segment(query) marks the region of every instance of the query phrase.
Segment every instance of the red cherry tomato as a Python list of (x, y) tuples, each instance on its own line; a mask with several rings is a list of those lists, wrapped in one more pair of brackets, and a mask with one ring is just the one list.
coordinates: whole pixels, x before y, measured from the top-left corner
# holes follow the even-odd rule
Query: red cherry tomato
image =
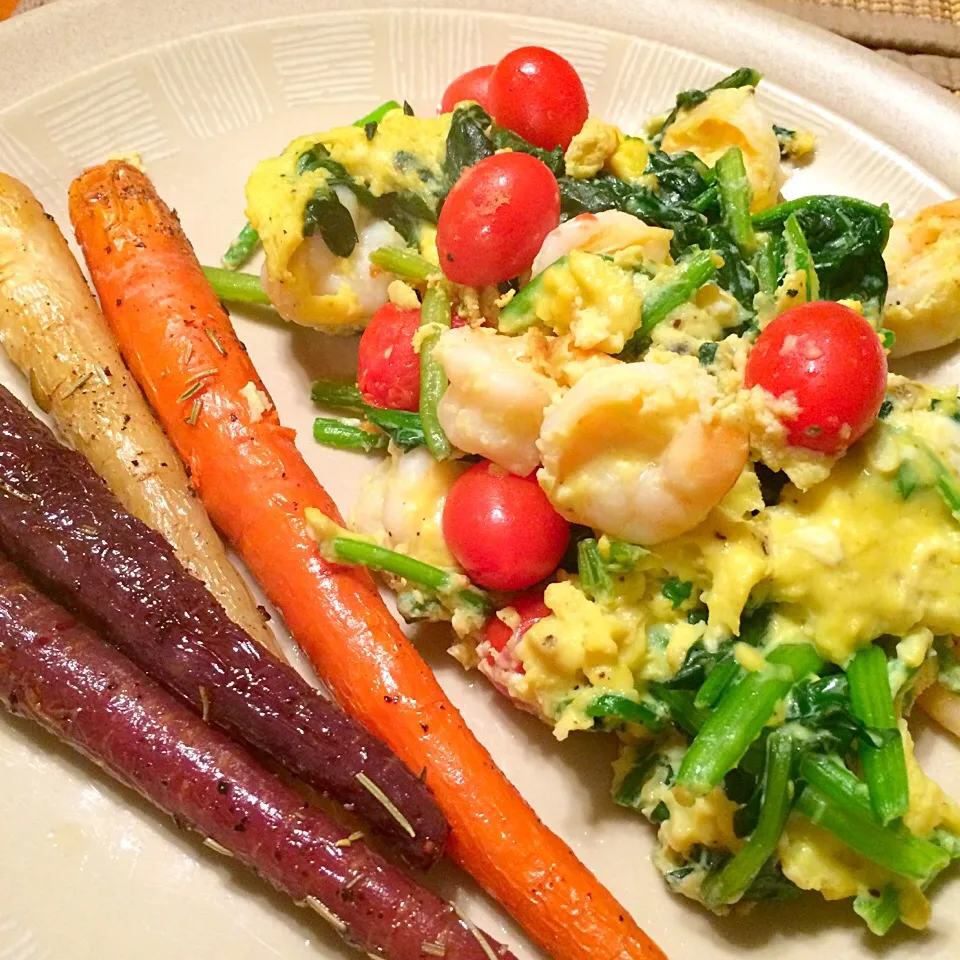
[(543, 579), (556, 569), (568, 545), (570, 532), (568, 523), (555, 510), (533, 476), (523, 477), (509, 474), (486, 460), (473, 466), (455, 481), (446, 498), (442, 520), (443, 535), (452, 554), (474, 582), (489, 589), (510, 591), (526, 589)]
[(821, 301), (792, 308), (773, 320), (759, 336), (748, 358), (744, 382), (747, 387), (758, 385), (777, 397), (792, 391), (800, 412), (796, 419), (785, 421), (791, 444), (829, 454), (839, 454), (862, 436), (876, 420), (887, 386), (887, 360), (879, 338), (869, 322), (851, 309), (833, 302)]
[(496, 64), (489, 79), (488, 96), (489, 110), (497, 124), (509, 128), (534, 145), (549, 150), (559, 146), (565, 150), (574, 136), (582, 129), (589, 112), (587, 96), (582, 82), (573, 66), (561, 56), (545, 48), (530, 46), (513, 50)]
[(463, 101), (475, 101), (487, 110), (488, 88), (489, 80), (495, 65), (484, 65), (467, 71), (456, 78), (446, 89), (443, 95), (440, 106), (440, 113), (446, 113), (451, 112), (457, 104)]
[(495, 614), (488, 619), (483, 629), (483, 637), (497, 653), (503, 651), (513, 637), (522, 635), (537, 622), (553, 612), (545, 604), (542, 591), (519, 596), (506, 605), (514, 609), (520, 620), (518, 627), (513, 630)]
[(436, 241), (442, 270), (454, 282), (476, 286), (495, 284), (511, 279), (530, 267), (547, 234), (559, 225), (560, 202), (559, 189), (553, 174), (540, 160), (524, 153), (504, 153), (487, 157), (465, 171), (449, 193), (440, 212)]
[(389, 302), (377, 310), (369, 322), (360, 339), (358, 353), (358, 368), (357, 383), (364, 400), (372, 406), (391, 409), (418, 411), (420, 392), (419, 356), (414, 352), (413, 339), (420, 325), (420, 311), (416, 309), (402, 309)]

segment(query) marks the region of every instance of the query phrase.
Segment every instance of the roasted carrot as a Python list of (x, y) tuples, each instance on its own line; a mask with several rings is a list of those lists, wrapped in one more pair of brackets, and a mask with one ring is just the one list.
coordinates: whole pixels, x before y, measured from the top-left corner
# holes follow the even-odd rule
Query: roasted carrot
[[(547, 829), (497, 768), (387, 610), (367, 572), (324, 562), (306, 526), (304, 508), (316, 507), (340, 523), (338, 510), (295, 448), (293, 431), (282, 427), (267, 392), (208, 282), (179, 224), (143, 173), (119, 161), (85, 171), (70, 187), (70, 215), (105, 312), (128, 363), (184, 460), (214, 521), (237, 548), (338, 700), (414, 769), (421, 769), (452, 827), (450, 854), (505, 906), (554, 960), (653, 960), (664, 955), (561, 840)], [(192, 362), (182, 362), (188, 344)]]

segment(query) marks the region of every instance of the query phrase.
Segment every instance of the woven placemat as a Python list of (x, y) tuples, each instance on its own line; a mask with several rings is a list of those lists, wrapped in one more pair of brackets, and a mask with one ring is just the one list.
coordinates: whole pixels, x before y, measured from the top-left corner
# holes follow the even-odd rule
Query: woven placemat
[[(811, 22), (869, 47), (909, 67), (950, 90), (960, 93), (960, 0), (755, 0), (763, 5)], [(20, 0), (15, 12), (19, 14), (56, 0)], [(0, 19), (11, 1), (0, 0)]]
[(763, 5), (811, 22), (869, 47), (913, 69), (935, 82), (956, 92), (960, 90), (960, 0), (755, 0)]

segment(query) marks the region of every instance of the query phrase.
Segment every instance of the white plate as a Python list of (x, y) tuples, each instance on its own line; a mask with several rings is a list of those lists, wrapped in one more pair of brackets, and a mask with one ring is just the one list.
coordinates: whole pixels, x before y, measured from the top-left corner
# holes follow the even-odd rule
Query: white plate
[[(162, 194), (177, 210), (203, 261), (214, 262), (242, 221), (244, 179), (258, 158), (278, 151), (295, 135), (353, 120), (389, 96), (429, 112), (449, 78), (523, 43), (543, 43), (570, 57), (584, 77), (595, 113), (630, 128), (670, 103), (677, 90), (707, 84), (744, 62), (764, 70), (763, 102), (780, 123), (811, 128), (819, 137), (818, 160), (792, 177), (785, 193), (838, 192), (889, 202), (896, 215), (960, 192), (960, 111), (948, 95), (845, 42), (743, 4), (691, 0), (527, 2), (521, 17), (510, 0), (485, 0), (483, 13), (468, 11), (469, 3), (421, 4), (367, 0), (360, 11), (342, 12), (332, 0), (217, 0), (159, 3), (154, 0), (66, 0), (0, 26), (0, 167), (27, 181), (64, 226), (66, 185), (84, 167), (120, 150), (140, 150)], [(52, 739), (4, 715), (0, 723), (0, 960), (173, 960), (214, 957), (299, 959), (347, 956), (315, 922), (206, 849)], [(847, 903), (829, 906), (812, 897), (785, 907), (761, 906), (748, 919), (716, 920), (667, 892), (649, 862), (653, 832), (641, 819), (615, 809), (608, 798), (613, 739), (576, 735), (561, 747), (539, 723), (508, 708), (479, 678), (464, 675), (444, 654), (445, 636), (437, 630), (417, 638), (421, 648), (483, 742), (547, 823), (567, 840), (674, 960), (703, 960), (776, 954), (780, 960), (808, 960), (813, 953), (839, 960), (872, 957), (875, 951)], [(349, 507), (364, 460), (319, 449), (310, 439), (309, 381), (322, 374), (347, 373), (353, 345), (288, 326), (238, 317), (239, 328), (287, 424), (298, 429), (302, 451), (343, 508)], [(934, 921), (928, 935), (888, 937), (885, 956), (906, 959), (921, 945), (927, 960), (957, 957), (960, 938), (960, 884), (954, 879), (936, 892)], [(431, 884), (467, 907), (473, 919), (513, 945), (522, 960), (541, 956), (464, 876), (446, 867)], [(960, 754), (933, 733), (922, 732), (920, 753), (948, 787), (960, 788)], [(2, 362), (0, 380), (29, 400), (20, 375)]]

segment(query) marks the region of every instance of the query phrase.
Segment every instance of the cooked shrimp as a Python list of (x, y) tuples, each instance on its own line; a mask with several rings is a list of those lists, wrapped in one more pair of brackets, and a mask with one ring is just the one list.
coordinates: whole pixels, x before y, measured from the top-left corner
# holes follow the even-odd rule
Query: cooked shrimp
[(538, 371), (527, 338), (503, 336), (488, 328), (462, 327), (443, 333), (434, 349), (434, 355), (445, 369), (450, 384), (438, 404), (438, 418), (451, 443), (465, 452), (483, 456), (514, 474), (526, 476), (536, 469), (540, 459), (536, 445), (545, 409), (552, 399), (556, 388), (554, 381)]
[(532, 276), (536, 276), (553, 263), (574, 249), (608, 254), (631, 247), (640, 247), (644, 258), (659, 263), (668, 263), (673, 232), (663, 228), (650, 226), (635, 216), (620, 211), (610, 210), (598, 214), (584, 213), (575, 217), (551, 231), (546, 237), (532, 265)]
[(371, 536), (383, 545), (402, 552), (433, 565), (451, 569), (459, 569), (443, 538), (441, 521), (446, 496), (453, 483), (470, 464), (453, 461), (437, 462), (424, 447), (401, 453), (397, 449), (363, 480), (351, 517), (351, 527), (358, 532)]
[(537, 478), (559, 512), (572, 522), (582, 523), (615, 537), (640, 544), (655, 544), (682, 534), (699, 524), (733, 486), (748, 460), (748, 439), (744, 427), (709, 419), (709, 409), (717, 397), (716, 383), (692, 357), (679, 357), (667, 363), (646, 361), (589, 372), (547, 411), (538, 444), (544, 466)]
[(392, 276), (371, 268), (370, 254), (379, 247), (404, 247), (404, 240), (390, 224), (372, 218), (357, 202), (353, 194), (345, 187), (336, 187), (335, 192), (352, 217), (357, 228), (358, 242), (348, 258), (334, 256), (318, 232), (304, 239), (290, 259), (287, 273), (283, 279), (271, 279), (265, 265), (262, 275), (263, 287), (282, 317), (301, 324), (320, 327), (329, 333), (351, 333), (360, 327), (377, 309), (388, 301), (388, 289)]
[(948, 344), (960, 337), (960, 198), (923, 209), (911, 218), (898, 220), (894, 223), (884, 254), (888, 272), (889, 284), (884, 315), (884, 325), (895, 332), (896, 338), (890, 355), (898, 357)]
[(736, 146), (741, 149), (753, 194), (751, 209), (755, 213), (776, 204), (785, 176), (781, 165), (779, 146), (772, 124), (756, 103), (754, 87), (746, 86), (733, 89), (720, 89), (710, 93), (705, 101), (694, 107), (683, 110), (667, 130), (661, 146), (668, 154), (688, 150), (711, 167), (729, 147)]

